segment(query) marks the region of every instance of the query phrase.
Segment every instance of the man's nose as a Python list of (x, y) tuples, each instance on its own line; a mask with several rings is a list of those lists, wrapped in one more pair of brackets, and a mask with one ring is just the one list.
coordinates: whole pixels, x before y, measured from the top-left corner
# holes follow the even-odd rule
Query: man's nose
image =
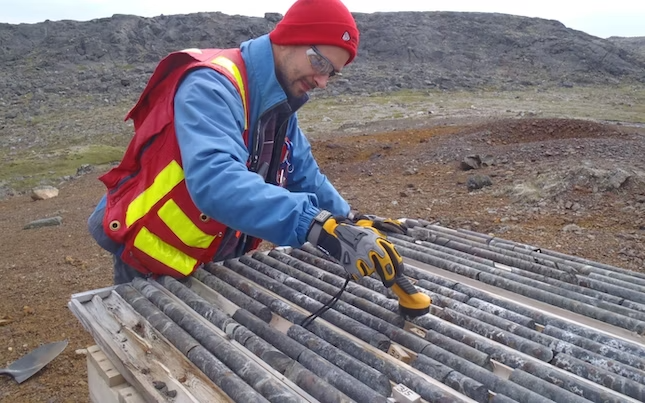
[(325, 89), (329, 79), (329, 76), (320, 74), (321, 75), (316, 75), (314, 76), (314, 80), (316, 84), (317, 88)]

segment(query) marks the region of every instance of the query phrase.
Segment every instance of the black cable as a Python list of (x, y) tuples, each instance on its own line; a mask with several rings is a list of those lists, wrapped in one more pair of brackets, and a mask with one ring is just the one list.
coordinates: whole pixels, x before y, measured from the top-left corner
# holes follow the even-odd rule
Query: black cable
[(301, 322), (300, 326), (305, 328), (315, 320), (319, 316), (334, 306), (336, 302), (337, 302), (344, 291), (350, 280), (350, 277), (347, 277), (345, 283), (339, 291), (331, 300), (326, 303), (319, 309), (315, 312), (310, 315)]

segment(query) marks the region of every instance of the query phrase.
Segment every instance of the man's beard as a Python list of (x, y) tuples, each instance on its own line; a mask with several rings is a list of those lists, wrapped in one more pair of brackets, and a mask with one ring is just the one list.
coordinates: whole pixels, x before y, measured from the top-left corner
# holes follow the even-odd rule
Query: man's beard
[(305, 93), (295, 92), (297, 86), (299, 90), (299, 84), (304, 81), (308, 85), (310, 89), (316, 88), (316, 84), (308, 82), (303, 78), (295, 80), (290, 82), (285, 75), (281, 70), (276, 68), (275, 73), (277, 79), (280, 85), (289, 99), (303, 98), (301, 97), (306, 96), (306, 91)]
[(277, 80), (288, 98), (294, 98), (295, 96), (292, 91), (291, 87), (288, 83), (287, 79), (284, 74), (281, 70), (276, 68), (275, 72)]

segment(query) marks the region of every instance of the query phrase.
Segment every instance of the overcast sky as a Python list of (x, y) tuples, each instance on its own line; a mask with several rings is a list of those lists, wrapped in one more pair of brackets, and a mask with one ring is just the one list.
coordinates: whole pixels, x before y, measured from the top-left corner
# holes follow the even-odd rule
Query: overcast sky
[[(645, 0), (604, 0), (600, 1), (546, 0), (513, 1), (481, 0), (434, 0), (344, 0), (351, 12), (402, 11), (459, 11), (494, 12), (558, 20), (568, 27), (604, 38), (611, 36), (645, 36)], [(66, 19), (85, 21), (97, 18), (109, 17), (114, 14), (130, 14), (148, 17), (160, 15), (185, 14), (203, 11), (210, 12), (218, 11), (228, 14), (237, 14), (251, 16), (263, 16), (265, 12), (276, 12), (284, 14), (294, 0), (80, 0), (0, 0), (0, 22), (16, 24)]]

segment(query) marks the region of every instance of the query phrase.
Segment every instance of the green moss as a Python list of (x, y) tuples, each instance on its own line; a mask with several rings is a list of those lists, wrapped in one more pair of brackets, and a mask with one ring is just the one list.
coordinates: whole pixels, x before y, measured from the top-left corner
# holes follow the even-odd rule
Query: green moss
[(8, 186), (18, 190), (24, 190), (42, 182), (55, 181), (64, 176), (74, 175), (79, 167), (86, 164), (99, 166), (121, 160), (125, 148), (119, 147), (96, 145), (87, 146), (43, 151), (29, 155), (14, 157), (0, 167), (0, 181), (6, 182)]

